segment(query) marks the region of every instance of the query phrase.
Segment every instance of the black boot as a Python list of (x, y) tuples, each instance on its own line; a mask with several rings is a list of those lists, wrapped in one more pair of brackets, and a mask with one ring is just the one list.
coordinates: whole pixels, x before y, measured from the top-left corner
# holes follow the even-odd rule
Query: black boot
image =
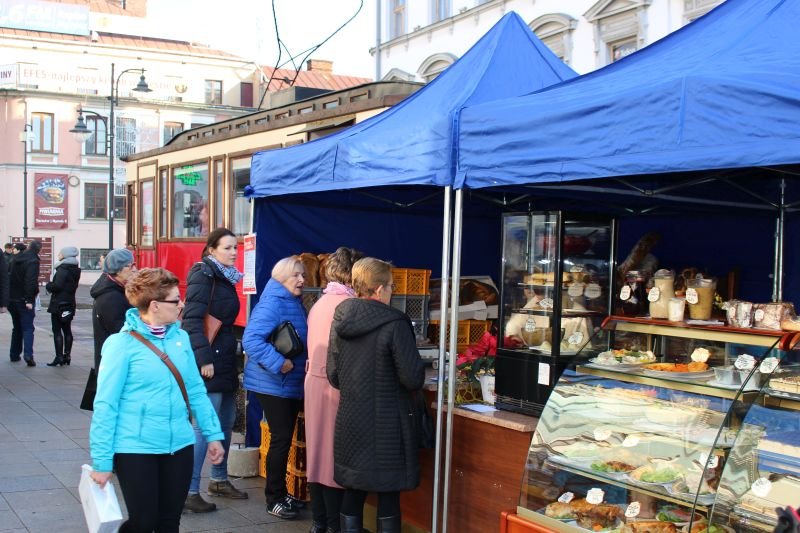
[(64, 354), (64, 364), (67, 366), (69, 366), (71, 362), (71, 358), (70, 354), (66, 353), (68, 354)]
[(377, 533), (400, 533), (402, 527), (401, 516), (399, 515), (388, 517), (377, 517)]
[(327, 529), (326, 525), (318, 522), (314, 521), (309, 532), (310, 533), (326, 533)]
[(57, 355), (54, 360), (50, 363), (47, 363), (47, 366), (53, 367), (60, 366), (67, 364), (65, 360), (64, 356)]
[(340, 514), (340, 533), (362, 533), (363, 516), (353, 516), (342, 514)]

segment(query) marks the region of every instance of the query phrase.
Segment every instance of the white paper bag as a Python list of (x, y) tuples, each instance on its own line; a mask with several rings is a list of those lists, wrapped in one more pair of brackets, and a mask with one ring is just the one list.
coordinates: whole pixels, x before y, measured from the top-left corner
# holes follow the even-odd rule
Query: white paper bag
[(81, 479), (79, 485), (79, 493), (89, 533), (116, 533), (124, 520), (120, 508), (114, 487), (110, 481), (102, 489), (89, 475), (93, 471), (91, 466), (84, 464), (82, 468)]

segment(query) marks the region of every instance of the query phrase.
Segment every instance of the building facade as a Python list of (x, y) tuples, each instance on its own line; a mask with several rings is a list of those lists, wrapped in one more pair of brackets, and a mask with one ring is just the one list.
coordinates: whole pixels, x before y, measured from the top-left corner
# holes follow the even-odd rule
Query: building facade
[(376, 20), (377, 44), (372, 50), (377, 79), (430, 81), (462, 55), (507, 12), (515, 11), (525, 20), (538, 37), (558, 56), (580, 74), (605, 66), (663, 37), (711, 10), (725, 0), (422, 0), (379, 0), (380, 10)]
[[(79, 247), (84, 283), (92, 283), (101, 270), (97, 258), (110, 247), (125, 246), (127, 210), (126, 167), (121, 158), (161, 147), (179, 133), (232, 119), (271, 104), (266, 85), (275, 73), (284, 78), (295, 75), (294, 71), (272, 73), (251, 61), (205, 46), (152, 34), (157, 22), (147, 18), (147, 0), (72, 0), (64, 3), (33, 0), (8, 0), (0, 6), (0, 110), (4, 117), (0, 130), (0, 181), (3, 185), (0, 206), (0, 240), (7, 242), (13, 237), (52, 237), (55, 252), (67, 245)], [(336, 77), (329, 62), (310, 63), (301, 76), (322, 91), (366, 82), (363, 78)], [(88, 138), (72, 134), (80, 113), (89, 134)], [(113, 221), (109, 222), (109, 194), (113, 205)], [(149, 92), (141, 92), (140, 82), (145, 82)], [(113, 127), (109, 126), (113, 100)]]

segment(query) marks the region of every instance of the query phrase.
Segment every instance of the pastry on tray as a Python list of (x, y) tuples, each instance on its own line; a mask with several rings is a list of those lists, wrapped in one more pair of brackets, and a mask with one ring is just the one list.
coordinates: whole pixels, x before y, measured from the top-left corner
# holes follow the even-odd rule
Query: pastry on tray
[(677, 533), (677, 529), (674, 523), (658, 521), (649, 521), (643, 521), (629, 522), (624, 525), (621, 530), (621, 533)]

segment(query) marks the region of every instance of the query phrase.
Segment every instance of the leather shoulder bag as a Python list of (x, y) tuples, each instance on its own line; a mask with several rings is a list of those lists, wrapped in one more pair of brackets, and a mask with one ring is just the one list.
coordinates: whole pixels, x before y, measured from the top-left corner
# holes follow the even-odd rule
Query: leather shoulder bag
[(152, 351), (170, 370), (178, 384), (187, 408), (188, 416), (190, 423), (192, 420), (190, 403), (189, 401), (187, 391), (181, 375), (170, 359), (168, 355), (160, 350), (148, 340), (144, 338), (141, 334), (135, 331), (127, 331), (131, 336), (138, 340)]
[(272, 331), (267, 340), (274, 348), (286, 358), (291, 359), (301, 354), (304, 350), (304, 345), (291, 321), (283, 321)]

